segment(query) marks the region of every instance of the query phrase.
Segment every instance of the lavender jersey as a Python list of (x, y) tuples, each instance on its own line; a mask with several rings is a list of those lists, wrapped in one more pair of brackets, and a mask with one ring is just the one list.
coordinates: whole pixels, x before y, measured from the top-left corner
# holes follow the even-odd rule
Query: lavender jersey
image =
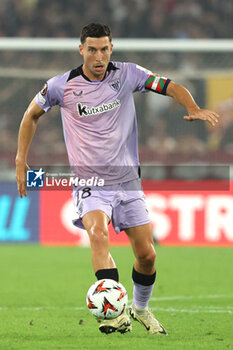
[(83, 74), (82, 66), (50, 79), (36, 96), (36, 102), (46, 113), (52, 106), (59, 105), (61, 109), (64, 137), (71, 167), (79, 169), (76, 173), (79, 177), (99, 176), (105, 179), (105, 184), (111, 184), (129, 181), (138, 177), (138, 169), (139, 165), (137, 125), (135, 108), (133, 96), (133, 92), (145, 92), (151, 90), (159, 93), (166, 94), (166, 88), (170, 80), (159, 76), (155, 76), (149, 71), (133, 63), (110, 62), (104, 79), (92, 81)]

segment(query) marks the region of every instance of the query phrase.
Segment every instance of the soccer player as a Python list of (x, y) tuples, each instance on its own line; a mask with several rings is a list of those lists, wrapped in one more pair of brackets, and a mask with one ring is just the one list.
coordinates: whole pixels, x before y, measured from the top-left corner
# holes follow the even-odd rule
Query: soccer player
[[(83, 167), (88, 174), (95, 173), (106, 180), (103, 187), (95, 188), (80, 187), (74, 190), (74, 201), (80, 218), (74, 223), (80, 227), (85, 228), (89, 236), (92, 254), (92, 264), (97, 279), (109, 278), (118, 281), (119, 277), (116, 265), (109, 251), (109, 240), (108, 225), (111, 220), (117, 233), (124, 230), (128, 236), (135, 256), (135, 261), (132, 272), (133, 288), (133, 302), (129, 310), (130, 316), (141, 323), (149, 333), (161, 333), (166, 335), (166, 331), (147, 307), (153, 290), (156, 276), (155, 260), (156, 256), (153, 241), (152, 228), (140, 183), (136, 116), (133, 96), (133, 92), (144, 92), (151, 91), (172, 97), (187, 109), (188, 115), (183, 118), (188, 121), (199, 119), (207, 121), (213, 126), (217, 125), (219, 116), (214, 112), (199, 108), (190, 94), (185, 88), (164, 77), (156, 75), (144, 68), (133, 63), (110, 62), (113, 47), (110, 29), (105, 25), (92, 23), (82, 28), (79, 52), (83, 59), (83, 64), (77, 68), (50, 79), (32, 101), (25, 113), (20, 126), (18, 141), (18, 150), (16, 158), (16, 175), (20, 197), (26, 196), (26, 180), (27, 156), (40, 116), (49, 111), (52, 106), (59, 105), (61, 110), (64, 134), (70, 165), (82, 172)], [(124, 333), (133, 329), (127, 312), (115, 319), (103, 321), (98, 328), (106, 334), (116, 331)]]

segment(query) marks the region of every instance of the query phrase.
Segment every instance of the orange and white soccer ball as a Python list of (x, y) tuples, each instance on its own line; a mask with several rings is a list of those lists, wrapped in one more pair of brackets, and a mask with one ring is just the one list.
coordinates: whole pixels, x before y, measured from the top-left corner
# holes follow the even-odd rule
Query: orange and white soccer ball
[(86, 300), (88, 308), (95, 317), (99, 319), (113, 319), (117, 317), (123, 313), (126, 308), (128, 301), (128, 297), (127, 292), (125, 288), (122, 284), (111, 279), (103, 279), (99, 280), (90, 287), (87, 293)]

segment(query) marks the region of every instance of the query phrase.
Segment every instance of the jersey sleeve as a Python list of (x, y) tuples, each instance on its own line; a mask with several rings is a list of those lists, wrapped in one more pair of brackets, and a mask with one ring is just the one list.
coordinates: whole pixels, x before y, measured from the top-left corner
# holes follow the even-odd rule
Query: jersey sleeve
[(134, 92), (138, 91), (139, 92), (145, 92), (152, 91), (161, 94), (166, 95), (166, 89), (168, 85), (171, 80), (165, 77), (162, 77), (159, 75), (154, 74), (149, 70), (141, 66), (132, 63), (128, 63), (128, 68), (130, 72), (130, 79), (132, 87)]
[(63, 74), (54, 77), (48, 80), (43, 86), (36, 96), (36, 101), (39, 106), (46, 112), (48, 112), (53, 106), (58, 105), (62, 107), (63, 102), (63, 98), (65, 85), (69, 76), (70, 71)]
[(145, 85), (145, 83), (149, 76), (153, 74), (150, 70), (148, 70), (145, 68), (133, 63), (127, 63), (127, 67), (129, 75), (129, 82), (132, 88), (133, 92), (146, 92)]

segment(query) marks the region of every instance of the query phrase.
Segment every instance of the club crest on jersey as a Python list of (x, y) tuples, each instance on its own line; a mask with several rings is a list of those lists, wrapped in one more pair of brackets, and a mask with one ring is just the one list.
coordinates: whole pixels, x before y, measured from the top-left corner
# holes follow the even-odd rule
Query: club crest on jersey
[(119, 91), (120, 87), (120, 81), (121, 80), (117, 79), (116, 80), (109, 82), (110, 87), (115, 91), (117, 91), (115, 92)]

